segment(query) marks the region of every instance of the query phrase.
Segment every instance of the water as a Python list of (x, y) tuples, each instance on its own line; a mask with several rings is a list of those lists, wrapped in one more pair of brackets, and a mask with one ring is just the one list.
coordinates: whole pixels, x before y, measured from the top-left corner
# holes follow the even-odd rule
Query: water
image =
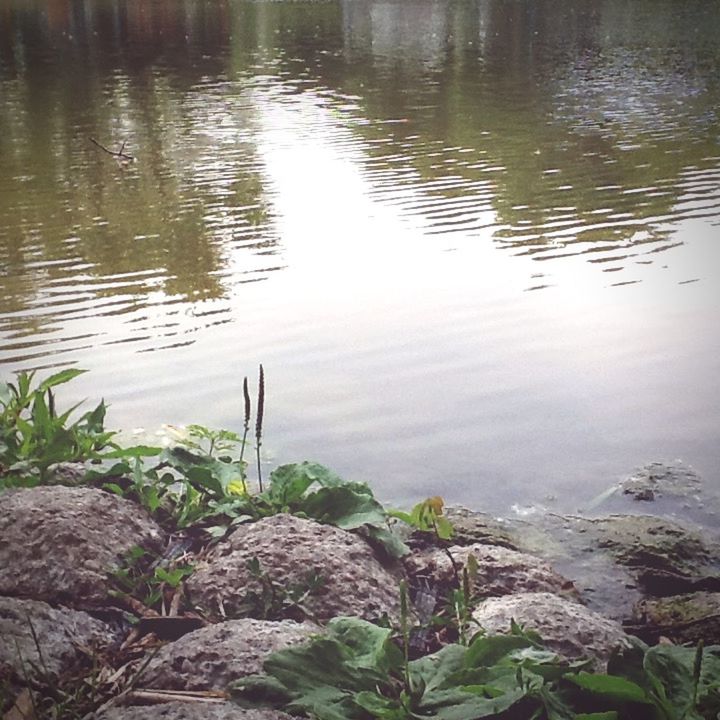
[[(269, 383), (265, 446), (268, 465), (308, 458), (325, 463), (347, 478), (368, 481), (386, 501), (406, 504), (433, 494), (494, 511), (533, 501), (573, 509), (646, 461), (681, 458), (695, 467), (712, 487), (720, 488), (720, 232), (720, 6), (700, 0), (535, 0), (268, 2), (6, 0), (0, 4), (0, 372), (73, 365), (91, 370), (66, 389), (61, 399), (107, 398), (110, 426), (154, 428), (165, 422), (241, 428), (241, 381), (263, 362)], [(123, 147), (136, 161), (123, 165), (91, 143), (91, 137), (115, 152)]]

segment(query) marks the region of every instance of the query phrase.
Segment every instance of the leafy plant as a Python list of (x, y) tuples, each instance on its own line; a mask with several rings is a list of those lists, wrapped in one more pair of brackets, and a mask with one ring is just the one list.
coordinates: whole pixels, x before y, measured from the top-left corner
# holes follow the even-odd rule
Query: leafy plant
[[(492, 717), (529, 717), (544, 706), (540, 689), (578, 667), (541, 648), (518, 629), (510, 636), (477, 637), (469, 647), (451, 644), (431, 655), (415, 660), (407, 660), (405, 653), (393, 642), (392, 631), (356, 618), (336, 618), (328, 623), (327, 632), (305, 644), (274, 653), (264, 664), (266, 674), (245, 678), (231, 685), (233, 699), (245, 707), (269, 706), (307, 714), (322, 720), (347, 720), (433, 718), (440, 720)], [(526, 707), (531, 710), (527, 715), (507, 714)]]
[(111, 440), (115, 433), (106, 431), (103, 426), (106, 408), (102, 400), (96, 408), (83, 414), (73, 422), (69, 420), (79, 404), (62, 413), (57, 412), (53, 388), (69, 381), (86, 371), (77, 369), (67, 369), (52, 375), (39, 383), (35, 383), (35, 372), (18, 372), (16, 382), (0, 383), (0, 489), (16, 486), (34, 486), (48, 481), (48, 468), (57, 463), (100, 459), (103, 449), (114, 446)]
[(257, 581), (258, 590), (249, 586), (237, 610), (238, 614), (265, 620), (277, 620), (285, 618), (289, 618), (301, 621), (307, 618), (312, 619), (312, 615), (305, 606), (305, 600), (310, 596), (318, 592), (323, 584), (323, 578), (314, 571), (310, 571), (303, 582), (288, 585), (284, 585), (274, 580), (262, 567), (258, 559), (254, 556), (248, 563), (248, 568), (252, 577)]
[(427, 533), (433, 533), (439, 540), (450, 540), (453, 534), (453, 527), (449, 520), (443, 516), (444, 501), (440, 496), (434, 496), (415, 505), (409, 513), (398, 510), (387, 511), (390, 516), (401, 520), (415, 529)]
[(117, 589), (114, 593), (135, 598), (148, 608), (157, 610), (164, 614), (168, 610), (165, 606), (165, 595), (167, 591), (171, 593), (178, 589), (183, 580), (193, 572), (193, 566), (175, 561), (169, 562), (164, 565), (151, 553), (136, 545), (129, 550), (122, 565), (113, 571), (112, 579)]
[(393, 640), (392, 631), (356, 618), (337, 618), (329, 622), (326, 633), (303, 644), (274, 653), (264, 662), (265, 675), (257, 675), (234, 682), (230, 687), (234, 701), (245, 707), (274, 707), (324, 720), (422, 720), (463, 720), (481, 718), (516, 720), (711, 720), (720, 710), (720, 647), (691, 649), (671, 646), (648, 648), (639, 643), (628, 653), (618, 653), (611, 662), (608, 675), (587, 673), (587, 662), (570, 662), (545, 649), (539, 637), (513, 623), (509, 635), (489, 636), (477, 635), (468, 646), (449, 644), (433, 654), (411, 661)]

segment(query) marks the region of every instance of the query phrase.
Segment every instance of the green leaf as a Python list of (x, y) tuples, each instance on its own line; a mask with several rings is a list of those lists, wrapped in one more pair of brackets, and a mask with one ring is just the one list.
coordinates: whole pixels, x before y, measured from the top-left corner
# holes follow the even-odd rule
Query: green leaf
[(465, 660), (466, 667), (490, 666), (497, 663), (511, 652), (518, 649), (532, 647), (530, 642), (526, 637), (511, 635), (497, 635), (493, 636), (479, 636), (474, 639), (468, 648)]
[(12, 387), (9, 383), (0, 382), (0, 404), (1, 404), (7, 407), (12, 401), (14, 395), (12, 391)]
[(397, 559), (401, 558), (410, 553), (409, 547), (393, 532), (385, 527), (372, 525), (362, 528), (362, 533), (369, 540), (382, 548), (387, 553), (390, 558)]
[(618, 676), (593, 674), (581, 672), (575, 675), (566, 675), (565, 678), (579, 687), (591, 693), (610, 700), (621, 702), (632, 702), (648, 704), (650, 701), (645, 690), (634, 682)]
[(619, 716), (617, 711), (607, 711), (609, 712), (587, 713), (581, 713), (574, 716), (575, 720), (618, 720)]
[(125, 495), (125, 491), (122, 487), (115, 483), (104, 483), (102, 487), (106, 490), (115, 494), (121, 497)]
[(114, 459), (146, 457), (150, 457), (160, 455), (164, 448), (142, 445), (135, 445), (137, 446), (124, 447), (118, 448), (112, 451), (103, 454), (103, 458)]
[(38, 387), (38, 391), (42, 393), (55, 386), (66, 383), (82, 374), (86, 373), (88, 370), (69, 368), (61, 371), (45, 379)]
[(334, 525), (346, 530), (353, 530), (365, 525), (376, 525), (383, 524), (386, 519), (385, 511), (380, 504), (368, 491), (365, 485), (347, 483), (343, 485), (330, 487), (323, 487), (307, 496), (302, 503), (302, 509), (307, 515), (316, 519), (321, 522)]

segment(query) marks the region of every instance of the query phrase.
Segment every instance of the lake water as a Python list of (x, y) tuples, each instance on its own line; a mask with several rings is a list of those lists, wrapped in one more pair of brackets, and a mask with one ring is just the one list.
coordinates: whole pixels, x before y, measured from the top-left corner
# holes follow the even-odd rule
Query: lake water
[[(406, 504), (430, 495), (493, 511), (534, 501), (574, 509), (646, 461), (683, 459), (720, 489), (720, 4), (707, 0), (344, 0), (327, 2), (1, 0), (0, 5), (0, 374), (73, 365), (91, 370), (62, 392), (62, 401), (106, 397), (112, 428), (195, 422), (237, 430), (242, 426), (242, 377), (254, 384), (260, 361), (267, 375), (266, 437), (267, 464), (315, 458), (348, 478), (367, 481), (387, 501)], [(124, 165), (89, 140), (136, 158)]]

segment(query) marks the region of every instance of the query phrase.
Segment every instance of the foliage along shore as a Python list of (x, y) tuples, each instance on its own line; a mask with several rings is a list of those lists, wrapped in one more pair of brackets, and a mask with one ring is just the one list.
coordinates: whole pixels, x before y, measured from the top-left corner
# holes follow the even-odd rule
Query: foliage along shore
[[(422, 501), (408, 512), (386, 510), (365, 484), (346, 482), (318, 463), (283, 465), (263, 481), (260, 457), (265, 388), (262, 368), (253, 429), (248, 381), (243, 382), (244, 426), (242, 435), (192, 425), (173, 447), (121, 447), (104, 427), (105, 403), (73, 419), (76, 408), (58, 412), (54, 390), (83, 371), (66, 369), (37, 383), (33, 374), (20, 373), (15, 382), (0, 383), (0, 497), (67, 482), (142, 507), (168, 540), (161, 551), (133, 545), (108, 572), (109, 596), (130, 623), (125, 639), (110, 651), (89, 655), (71, 673), (57, 673), (21, 658), (21, 672), (3, 671), (3, 718), (92, 717), (129, 698), (164, 637), (189, 634), (209, 621), (209, 610), (193, 605), (186, 590), (214, 555), (223, 554), (236, 538), (275, 518), (295, 517), (302, 527), (316, 523), (360, 536), (395, 575), (397, 603), (376, 617), (318, 617), (314, 602), (326, 591), (327, 579), (310, 573), (295, 585), (282, 584), (253, 554), (246, 561), (247, 588), (233, 614), (271, 622), (286, 619), (318, 623), (318, 631), (305, 642), (267, 654), (262, 673), (237, 678), (224, 690), (223, 699), (233, 698), (240, 719), (247, 708), (266, 707), (324, 720), (429, 718), (467, 720), (480, 717), (561, 720), (715, 718), (720, 712), (720, 646), (658, 644), (652, 647), (631, 637), (614, 651), (602, 672), (590, 660), (568, 658), (548, 648), (537, 633), (512, 621), (504, 635), (490, 635), (479, 625), (474, 612), (483, 602), (479, 563), (472, 551), (461, 560), (451, 550), (453, 528), (438, 497)], [(423, 611), (423, 587), (417, 575), (402, 569), (403, 559), (430, 551), (448, 559), (449, 581), (434, 588), (433, 607)], [(255, 484), (249, 481), (246, 449), (253, 430), (257, 473)], [(44, 641), (28, 618), (29, 630), (41, 661)], [(81, 463), (73, 480), (66, 473), (70, 463)]]

